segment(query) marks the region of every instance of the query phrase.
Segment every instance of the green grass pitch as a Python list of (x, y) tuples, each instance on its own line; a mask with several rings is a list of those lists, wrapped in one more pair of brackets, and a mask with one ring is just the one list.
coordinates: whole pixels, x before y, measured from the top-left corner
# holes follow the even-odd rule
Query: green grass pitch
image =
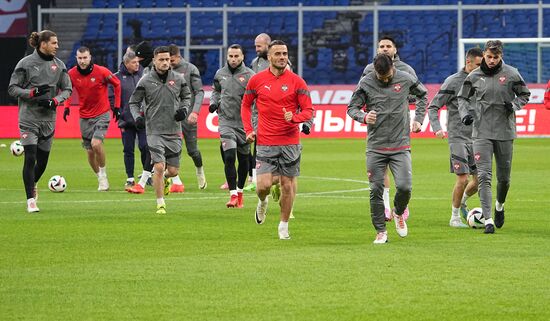
[[(370, 221), (368, 185), (365, 167), (365, 140), (303, 139), (302, 174), (294, 210), (296, 219), (290, 221), (291, 241), (281, 241), (277, 239), (278, 206), (271, 202), (266, 223), (260, 227), (254, 223), (253, 215), (257, 199), (254, 193), (246, 193), (244, 209), (227, 209), (228, 192), (218, 189), (224, 180), (218, 140), (200, 140), (208, 183), (206, 191), (198, 190), (192, 162), (187, 155), (182, 156), (182, 171), (187, 193), (167, 196), (167, 216), (155, 215), (155, 198), (150, 187), (144, 195), (132, 195), (122, 191), (125, 180), (121, 142), (117, 139), (106, 140), (107, 167), (112, 191), (98, 192), (96, 179), (89, 167), (79, 141), (56, 139), (48, 167), (40, 183), (39, 214), (27, 214), (21, 175), (23, 157), (13, 157), (6, 147), (0, 151), (0, 320), (549, 320), (550, 282), (550, 189), (550, 139), (517, 139), (515, 144), (511, 187), (506, 204), (506, 224), (493, 235), (484, 235), (481, 230), (449, 228), (450, 200), (454, 176), (448, 173), (448, 148), (443, 140), (413, 139), (413, 195), (410, 205), (409, 236), (403, 239), (397, 236), (393, 223), (388, 226), (390, 244), (379, 246), (372, 245), (375, 233)], [(65, 176), (69, 187), (63, 194), (47, 191), (47, 179), (56, 174)], [(479, 205), (477, 195), (468, 202), (471, 208)], [(0, 140), (9, 146), (11, 140)]]

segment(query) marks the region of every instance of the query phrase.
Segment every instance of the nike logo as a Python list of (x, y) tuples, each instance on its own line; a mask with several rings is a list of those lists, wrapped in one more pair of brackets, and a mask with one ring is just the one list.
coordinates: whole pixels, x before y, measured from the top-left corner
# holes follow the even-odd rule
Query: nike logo
[(270, 87), (272, 86), (270, 85), (271, 86), (264, 85), (265, 88), (269, 90), (272, 89)]
[(34, 68), (38, 71), (39, 71), (39, 67), (38, 66), (34, 66)]

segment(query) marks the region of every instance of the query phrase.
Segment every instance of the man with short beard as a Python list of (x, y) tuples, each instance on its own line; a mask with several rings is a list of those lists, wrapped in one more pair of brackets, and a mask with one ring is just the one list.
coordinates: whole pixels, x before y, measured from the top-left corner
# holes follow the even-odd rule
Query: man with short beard
[[(498, 40), (489, 40), (485, 45), (481, 66), (467, 76), (458, 95), (459, 111), (463, 124), (468, 125), (473, 124), (473, 140), (474, 159), (477, 167), (479, 183), (478, 187), (483, 216), (485, 220), (485, 234), (493, 234), (495, 226), (500, 229), (504, 223), (504, 205), (509, 188), (513, 149), (513, 141), (516, 137), (516, 112), (523, 108), (529, 100), (530, 92), (517, 69), (508, 65), (503, 62), (503, 43)], [(496, 160), (497, 170), (497, 195), (495, 205), (494, 222), (491, 213), (492, 192), (491, 187), (493, 154)]]
[[(307, 84), (301, 77), (287, 69), (288, 61), (288, 47), (282, 40), (274, 40), (269, 44), (268, 52), (269, 68), (253, 76), (248, 83), (242, 103), (241, 115), (248, 142), (257, 141), (257, 186), (256, 191), (259, 199), (255, 214), (255, 220), (257, 224), (263, 224), (267, 213), (268, 197), (274, 176), (279, 176), (282, 192), (279, 204), (281, 209), (278, 230), (279, 239), (284, 240), (290, 239), (288, 221), (296, 193), (297, 187), (297, 178), (300, 173), (300, 164), (301, 152), (299, 124), (310, 120), (313, 115), (313, 108)], [(251, 107), (255, 100), (258, 113), (258, 125), (257, 130), (252, 126), (251, 115)]]
[(129, 104), (137, 129), (146, 129), (147, 143), (154, 169), (153, 184), (156, 192), (157, 214), (166, 214), (166, 207), (164, 196), (170, 194), (170, 178), (178, 175), (182, 145), (181, 132), (181, 121), (185, 120), (190, 107), (191, 93), (187, 84), (182, 75), (170, 69), (170, 50), (166, 45), (154, 49), (153, 65), (150, 72), (146, 74), (140, 79), (134, 92), (130, 98)]
[(70, 96), (72, 91), (72, 86), (64, 63), (55, 56), (58, 48), (57, 34), (49, 30), (44, 30), (40, 32), (32, 32), (29, 38), (29, 44), (36, 50), (18, 62), (11, 77), (8, 89), (9, 95), (18, 99), (19, 111), (19, 125), (21, 140), (24, 150), (23, 180), (27, 199), (27, 212), (32, 213), (39, 212), (36, 202), (38, 198), (37, 183), (46, 169), (53, 140), (56, 117), (56, 107)]
[[(92, 63), (92, 58), (89, 48), (85, 47), (79, 47), (76, 56), (77, 62), (77, 66), (70, 69), (68, 73), (71, 79), (74, 89), (78, 94), (78, 98), (80, 121), (80, 128), (82, 139), (82, 146), (86, 149), (89, 164), (96, 175), (98, 179), (98, 191), (105, 191), (109, 190), (109, 183), (107, 178), (106, 165), (106, 158), (103, 143), (110, 121), (109, 111), (112, 110), (112, 117), (118, 122), (120, 115), (121, 88), (119, 79), (115, 76), (106, 68)], [(71, 97), (65, 101), (65, 108), (63, 118), (65, 122), (70, 114)], [(108, 85), (113, 85), (114, 91), (114, 106), (111, 108), (108, 96)]]
[[(374, 60), (374, 71), (362, 77), (350, 100), (347, 111), (348, 116), (360, 123), (367, 124), (367, 171), (370, 188), (370, 207), (372, 223), (377, 233), (374, 244), (383, 244), (388, 242), (388, 237), (385, 219), (383, 195), (385, 174), (388, 167), (393, 174), (396, 190), (392, 215), (399, 237), (407, 237), (408, 229), (404, 216), (412, 193), (412, 171), (410, 131), (419, 133), (427, 104), (427, 89), (416, 78), (409, 74), (396, 69), (393, 64), (393, 60), (387, 54), (378, 54)], [(409, 109), (408, 95), (414, 95), (416, 99), (415, 118), (411, 123)]]
[[(210, 100), (210, 105), (209, 112), (218, 112), (219, 124), (219, 130), (224, 167), (225, 176), (230, 194), (230, 200), (225, 204), (229, 208), (243, 208), (243, 188), (246, 181), (249, 163), (250, 144), (247, 141), (241, 117), (241, 104), (246, 86), (254, 73), (251, 69), (246, 67), (243, 62), (244, 56), (241, 45), (233, 44), (228, 48), (227, 55), (227, 64), (216, 72), (213, 83), (213, 91)], [(238, 162), (238, 169), (235, 168), (236, 159)]]

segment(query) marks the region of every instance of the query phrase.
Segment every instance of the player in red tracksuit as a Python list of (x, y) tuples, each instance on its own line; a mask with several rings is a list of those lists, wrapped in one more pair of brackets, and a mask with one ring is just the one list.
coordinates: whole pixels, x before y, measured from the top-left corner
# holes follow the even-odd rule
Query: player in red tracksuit
[[(103, 145), (103, 141), (109, 125), (110, 119), (109, 110), (111, 109), (108, 97), (108, 84), (113, 85), (115, 95), (114, 108), (112, 108), (113, 117), (117, 122), (120, 115), (120, 110), (121, 88), (119, 79), (115, 76), (106, 68), (92, 63), (90, 51), (87, 47), (80, 47), (77, 51), (77, 65), (68, 71), (73, 87), (73, 93), (78, 92), (78, 99), (80, 119), (80, 128), (82, 136), (82, 145), (87, 151), (88, 161), (92, 169), (97, 176), (99, 185), (98, 191), (107, 191), (109, 187), (106, 171), (105, 156)], [(70, 112), (71, 98), (65, 101), (65, 107), (63, 118), (66, 122)]]
[[(259, 199), (255, 215), (256, 224), (263, 224), (267, 211), (267, 197), (270, 191), (274, 176), (279, 176), (282, 190), (280, 201), (281, 212), (278, 233), (280, 239), (290, 239), (288, 228), (288, 221), (295, 197), (300, 166), (301, 147), (299, 137), (299, 124), (310, 120), (313, 115), (313, 108), (307, 85), (301, 77), (286, 69), (288, 62), (288, 50), (286, 44), (279, 40), (274, 40), (269, 44), (268, 51), (269, 68), (253, 76), (248, 83), (242, 103), (241, 114), (245, 131), (249, 142), (257, 141), (257, 157), (256, 161), (257, 179), (257, 187), (256, 191)], [(251, 120), (251, 106), (255, 100), (258, 113), (258, 130), (254, 131)]]

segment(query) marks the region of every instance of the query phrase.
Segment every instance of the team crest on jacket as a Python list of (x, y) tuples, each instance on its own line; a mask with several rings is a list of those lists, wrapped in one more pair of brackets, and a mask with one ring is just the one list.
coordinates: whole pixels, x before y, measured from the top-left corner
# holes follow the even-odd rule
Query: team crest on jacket
[(174, 80), (170, 80), (169, 82), (168, 80), (168, 84), (171, 86), (174, 86), (175, 85), (175, 81)]
[(460, 166), (460, 163), (454, 163), (453, 167), (454, 167), (455, 170), (459, 170)]
[(481, 158), (481, 157), (480, 153), (475, 153), (474, 157), (475, 161), (479, 161)]
[(52, 71), (56, 72), (55, 71), (57, 70), (58, 66), (54, 64), (52, 64), (51, 67)]
[(506, 77), (505, 76), (501, 76), (499, 79), (499, 81), (501, 85), (505, 83), (506, 79)]
[(239, 78), (238, 78), (240, 82), (244, 82), (245, 81), (245, 77), (243, 76), (239, 76)]
[(395, 84), (394, 87), (394, 91), (396, 92), (400, 92), (402, 87), (401, 86), (399, 83), (397, 84)]
[(285, 84), (284, 83), (281, 87), (282, 91), (285, 92), (288, 90), (288, 86)]

